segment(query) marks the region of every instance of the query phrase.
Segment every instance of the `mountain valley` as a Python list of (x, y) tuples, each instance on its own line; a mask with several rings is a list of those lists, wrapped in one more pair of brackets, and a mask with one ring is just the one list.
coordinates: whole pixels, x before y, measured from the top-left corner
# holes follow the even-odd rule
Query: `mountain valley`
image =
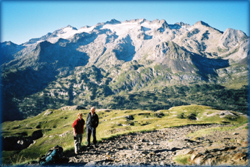
[(2, 82), (1, 86), (3, 97), (3, 121), (23, 119), (36, 115), (47, 109), (57, 109), (64, 106), (77, 105), (87, 108), (94, 105), (98, 108), (119, 109), (148, 109), (152, 110), (167, 109), (175, 106), (191, 104), (209, 105), (218, 109), (229, 109), (247, 113), (248, 77), (249, 39), (244, 32), (230, 28), (222, 32), (202, 21), (199, 21), (193, 25), (183, 23), (169, 24), (164, 20), (149, 21), (145, 19), (138, 19), (121, 22), (114, 19), (94, 26), (87, 26), (77, 29), (71, 26), (59, 29), (40, 38), (34, 38), (20, 45), (9, 42), (1, 43), (1, 54), (2, 58), (1, 67), (2, 72), (1, 76)]

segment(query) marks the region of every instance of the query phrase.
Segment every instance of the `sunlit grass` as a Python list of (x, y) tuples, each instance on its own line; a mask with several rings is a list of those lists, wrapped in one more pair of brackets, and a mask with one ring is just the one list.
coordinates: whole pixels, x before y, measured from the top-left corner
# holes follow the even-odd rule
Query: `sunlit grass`
[(191, 156), (190, 154), (186, 155), (179, 155), (174, 157), (174, 161), (178, 163), (178, 164), (185, 165), (191, 165), (191, 164), (190, 160)]
[[(207, 106), (189, 105), (187, 106), (173, 107), (168, 110), (161, 110), (156, 112), (147, 110), (96, 110), (100, 120), (100, 123), (97, 129), (97, 140), (100, 141), (109, 137), (141, 131), (149, 131), (171, 127), (198, 124), (221, 124), (224, 120), (236, 126), (248, 121), (247, 117), (240, 115), (234, 121), (226, 118), (221, 118), (218, 114), (221, 110), (215, 110)], [(76, 118), (77, 113), (79, 112), (83, 113), (83, 117), (85, 121), (89, 110), (49, 110), (53, 112), (49, 115), (45, 116), (46, 111), (36, 116), (22, 121), (4, 122), (2, 125), (2, 134), (4, 137), (9, 136), (21, 136), (25, 133), (27, 136), (31, 136), (34, 131), (42, 129), (43, 137), (36, 140), (36, 142), (27, 148), (19, 152), (18, 157), (13, 155), (17, 154), (12, 151), (3, 151), (3, 164), (16, 162), (20, 163), (39, 158), (41, 155), (45, 154), (48, 150), (56, 145), (59, 145), (63, 147), (65, 151), (73, 151), (74, 147), (72, 123)], [(198, 120), (191, 120), (187, 118), (181, 119), (176, 116), (182, 113), (187, 116), (192, 113), (196, 114)], [(204, 131), (200, 130), (199, 132), (192, 134), (194, 137), (200, 133), (209, 133), (215, 129), (209, 129)], [(83, 138), (83, 144), (86, 144), (86, 129)], [(207, 117), (207, 114), (215, 114), (211, 117)]]

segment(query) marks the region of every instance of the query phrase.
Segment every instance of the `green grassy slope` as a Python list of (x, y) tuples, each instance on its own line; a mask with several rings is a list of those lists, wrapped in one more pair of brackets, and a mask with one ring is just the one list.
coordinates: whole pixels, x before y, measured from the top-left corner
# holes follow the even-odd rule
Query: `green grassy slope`
[[(173, 107), (168, 110), (161, 110), (157, 111), (143, 110), (97, 110), (100, 120), (100, 124), (97, 130), (97, 139), (100, 140), (121, 134), (137, 131), (148, 131), (170, 127), (192, 124), (222, 124), (226, 123), (235, 125), (248, 122), (248, 118), (244, 115), (238, 112), (230, 111), (235, 115), (222, 117), (221, 112), (223, 110), (217, 110), (207, 106), (193, 105)], [(5, 122), (2, 125), (2, 137), (13, 136), (31, 136), (34, 131), (41, 130), (44, 136), (36, 140), (36, 142), (20, 152), (16, 151), (2, 151), (4, 165), (5, 164), (20, 164), (31, 160), (35, 160), (48, 151), (48, 149), (57, 145), (61, 145), (64, 149), (64, 151), (73, 151), (74, 147), (72, 124), (75, 119), (78, 112), (83, 113), (83, 117), (85, 121), (89, 110), (71, 110), (71, 106), (65, 109), (51, 110), (47, 110), (40, 114), (34, 117), (19, 121)], [(83, 143), (86, 144), (86, 131), (84, 134)]]

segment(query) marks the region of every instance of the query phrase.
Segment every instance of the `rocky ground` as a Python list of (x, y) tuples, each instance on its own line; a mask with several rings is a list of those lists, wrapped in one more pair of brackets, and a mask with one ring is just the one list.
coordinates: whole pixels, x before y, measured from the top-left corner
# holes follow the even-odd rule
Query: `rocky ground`
[(203, 137), (187, 137), (187, 134), (193, 133), (198, 130), (208, 128), (214, 127), (231, 126), (229, 125), (202, 125), (196, 126), (192, 125), (188, 126), (174, 128), (170, 128), (149, 132), (138, 132), (119, 136), (99, 142), (97, 148), (91, 147), (87, 148), (83, 147), (81, 152), (77, 156), (73, 153), (69, 153), (65, 156), (69, 157), (69, 164), (79, 164), (87, 166), (93, 166), (91, 165), (102, 166), (113, 165), (117, 166), (138, 165), (146, 165), (157, 166), (161, 165), (168, 166), (178, 165), (182, 162), (187, 165), (247, 165), (249, 161), (248, 158), (248, 131), (245, 125), (236, 129), (224, 131), (215, 131), (206, 135), (200, 135)]

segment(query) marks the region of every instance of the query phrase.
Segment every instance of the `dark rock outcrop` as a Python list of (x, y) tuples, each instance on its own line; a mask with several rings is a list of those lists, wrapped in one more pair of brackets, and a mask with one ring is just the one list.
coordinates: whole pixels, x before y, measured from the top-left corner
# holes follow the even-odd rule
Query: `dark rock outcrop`
[(21, 150), (22, 150), (28, 147), (35, 142), (35, 141), (43, 136), (42, 130), (36, 130), (38, 131), (34, 131), (31, 136), (27, 137), (26, 136), (26, 135), (15, 136), (3, 137), (2, 138), (2, 149), (6, 151)]

